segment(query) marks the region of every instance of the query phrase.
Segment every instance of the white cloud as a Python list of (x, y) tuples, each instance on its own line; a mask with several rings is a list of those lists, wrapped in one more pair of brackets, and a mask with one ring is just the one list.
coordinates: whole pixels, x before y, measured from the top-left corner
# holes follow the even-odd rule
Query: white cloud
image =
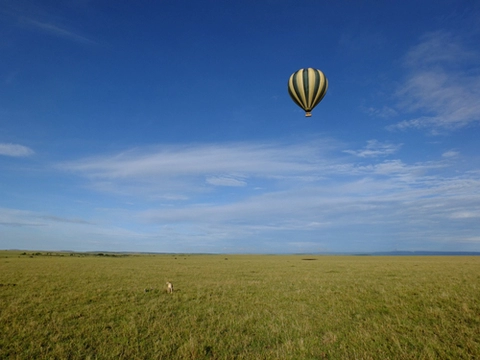
[(397, 152), (402, 145), (402, 144), (383, 143), (376, 140), (368, 140), (365, 148), (360, 150), (345, 150), (344, 152), (360, 157), (373, 157), (386, 156), (391, 155)]
[(411, 48), (405, 57), (404, 61), (406, 65), (412, 68), (429, 68), (443, 65), (458, 66), (463, 63), (478, 60), (478, 53), (465, 47), (461, 38), (445, 31), (436, 31), (424, 34), (421, 38), (419, 44)]
[(209, 184), (216, 186), (242, 187), (247, 185), (246, 181), (243, 180), (243, 178), (236, 177), (232, 175), (230, 176), (210, 176), (206, 178), (206, 182)]
[(465, 242), (469, 242), (476, 243), (480, 244), (480, 236), (476, 236), (472, 237), (468, 237), (462, 240)]
[(17, 144), (1, 143), (0, 144), (0, 155), (10, 156), (15, 157), (25, 157), (34, 154), (33, 150), (25, 146)]
[(448, 130), (452, 130), (475, 124), (480, 121), (480, 82), (479, 67), (480, 54), (476, 51), (469, 48), (462, 39), (455, 37), (449, 33), (441, 31), (427, 34), (422, 38), (420, 43), (412, 48), (405, 57), (404, 62), (408, 72), (407, 78), (397, 93), (398, 98), (401, 99), (400, 106), (404, 111), (415, 113), (413, 117), (388, 127), (392, 130), (397, 129), (404, 130), (410, 128), (427, 129), (433, 134)]
[(51, 35), (78, 42), (86, 44), (95, 44), (95, 42), (77, 33), (58, 26), (53, 24), (49, 23), (42, 22), (28, 18), (22, 18), (22, 23), (40, 30)]
[(459, 211), (451, 214), (451, 218), (456, 219), (465, 219), (476, 218), (480, 218), (480, 212), (468, 211)]
[(76, 218), (71, 218), (47, 214), (31, 211), (4, 208), (0, 208), (0, 225), (18, 227), (46, 227), (50, 226), (54, 223), (77, 224), (91, 224), (91, 222)]
[(390, 118), (398, 116), (398, 111), (388, 106), (385, 105), (380, 108), (370, 107), (366, 108), (362, 108), (363, 111), (369, 115), (387, 119)]
[[(70, 205), (58, 204), (40, 213), (13, 209), (0, 209), (0, 225), (4, 234), (19, 237), (35, 233), (35, 238), (45, 239), (44, 244), (51, 244), (50, 237), (60, 244), (66, 236), (72, 245), (51, 245), (50, 248), (72, 248), (76, 242), (84, 249), (154, 251), (183, 251), (296, 252), (300, 243), (306, 249), (367, 251), (393, 248), (426, 249), (420, 244), (446, 244), (453, 247), (461, 241), (465, 249), (472, 249), (476, 243), (461, 240), (475, 237), (480, 229), (477, 222), (480, 211), (480, 180), (476, 171), (462, 171), (462, 165), (450, 160), (456, 151), (447, 152), (434, 161), (409, 163), (400, 159), (386, 159), (381, 156), (393, 155), (395, 146), (371, 140), (364, 149), (353, 151), (353, 156), (345, 156), (342, 149), (346, 146), (329, 140), (315, 139), (311, 141), (292, 143), (269, 142), (206, 144), (141, 148), (116, 154), (86, 158), (60, 164), (56, 168), (76, 178), (73, 183), (58, 185), (79, 197), (70, 201)], [(54, 210), (68, 208), (68, 215)], [(379, 153), (362, 154), (367, 150)]]
[(307, 172), (322, 159), (319, 155), (331, 148), (331, 142), (322, 138), (322, 142), (312, 146), (313, 142), (302, 144), (260, 143), (203, 144), (187, 146), (166, 146), (153, 149), (137, 149), (110, 156), (92, 158), (61, 164), (62, 168), (83, 174), (92, 178), (116, 179), (142, 177), (157, 177), (181, 175), (213, 174), (218, 173), (226, 174), (242, 172), (272, 176), (286, 171)]
[(443, 158), (447, 158), (450, 159), (458, 157), (460, 153), (458, 151), (451, 150), (444, 152), (442, 155)]
[[(122, 214), (122, 227), (143, 239), (154, 239), (151, 246), (173, 247), (185, 249), (225, 246), (232, 251), (249, 248), (272, 251), (276, 240), (277, 247), (294, 251), (291, 237), (287, 234), (295, 233), (299, 242), (322, 242), (322, 249), (332, 251), (352, 236), (357, 238), (358, 248), (388, 244), (392, 241), (437, 241), (447, 233), (452, 234), (451, 242), (473, 235), (476, 231), (471, 222), (480, 209), (480, 182), (475, 172), (460, 172), (448, 174), (446, 170), (457, 165), (449, 160), (453, 153), (442, 156), (436, 161), (407, 163), (399, 159), (386, 160), (381, 157), (394, 154), (399, 146), (371, 140), (364, 149), (351, 151), (355, 158), (342, 157), (342, 145), (317, 139), (303, 143), (261, 143), (199, 144), (186, 147), (172, 146), (133, 150), (111, 155), (78, 160), (58, 165), (61, 170), (80, 175), (94, 187), (98, 194), (95, 198), (100, 201), (108, 198), (112, 191), (126, 202), (135, 197), (135, 207), (127, 206), (119, 212), (112, 209), (104, 211), (104, 216), (113, 217), (104, 221), (119, 223), (118, 214)], [(255, 244), (239, 246), (248, 239), (257, 239)], [(115, 229), (106, 228), (104, 236)], [(387, 233), (390, 240), (379, 239)], [(466, 230), (457, 231), (467, 223)]]
[(320, 139), (305, 143), (242, 143), (220, 144), (202, 144), (187, 146), (168, 146), (146, 149), (137, 149), (114, 155), (96, 157), (60, 164), (60, 169), (82, 175), (91, 180), (91, 185), (100, 191), (109, 191), (121, 194), (130, 193), (145, 194), (147, 189), (148, 197), (188, 197), (192, 194), (208, 191), (204, 183), (216, 186), (245, 187), (249, 184), (256, 187), (263, 181), (310, 181), (322, 176), (321, 172), (328, 171), (329, 163), (325, 155), (333, 146), (333, 141), (326, 139)]

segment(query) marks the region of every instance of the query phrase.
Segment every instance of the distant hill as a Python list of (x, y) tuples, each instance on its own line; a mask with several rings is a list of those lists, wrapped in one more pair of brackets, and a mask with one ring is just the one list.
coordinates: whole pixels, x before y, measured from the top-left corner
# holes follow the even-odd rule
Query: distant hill
[(383, 252), (361, 253), (355, 253), (355, 255), (362, 256), (480, 256), (480, 252), (468, 251), (390, 251), (388, 252)]

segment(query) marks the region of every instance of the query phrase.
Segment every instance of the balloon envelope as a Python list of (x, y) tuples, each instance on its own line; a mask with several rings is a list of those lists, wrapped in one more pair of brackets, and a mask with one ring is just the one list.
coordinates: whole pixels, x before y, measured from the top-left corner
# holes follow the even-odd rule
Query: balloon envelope
[(322, 100), (326, 93), (328, 88), (328, 81), (323, 72), (317, 69), (309, 68), (301, 69), (292, 74), (288, 82), (288, 91), (293, 101), (306, 112), (305, 116), (309, 117), (313, 108)]

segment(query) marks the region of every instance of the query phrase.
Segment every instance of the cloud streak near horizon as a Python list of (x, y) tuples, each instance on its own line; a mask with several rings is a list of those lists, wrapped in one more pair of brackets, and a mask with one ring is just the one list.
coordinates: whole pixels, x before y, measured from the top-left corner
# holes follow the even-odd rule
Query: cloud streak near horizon
[[(480, 220), (480, 181), (476, 172), (458, 173), (454, 176), (444, 174), (454, 166), (449, 157), (440, 156), (438, 160), (408, 164), (397, 158), (384, 159), (394, 154), (399, 145), (369, 141), (364, 149), (352, 150), (330, 139), (316, 139), (308, 143), (252, 142), (138, 148), (116, 154), (85, 158), (56, 165), (58, 170), (84, 180), (94, 213), (66, 218), (47, 213), (35, 214), (3, 209), (3, 225), (41, 228), (42, 223), (50, 228), (74, 226), (78, 235), (88, 233), (117, 242), (124, 236), (147, 240), (162, 248), (182, 251), (193, 246), (205, 251), (222, 245), (225, 251), (245, 252), (254, 251), (254, 245), (247, 242), (249, 238), (261, 239), (254, 244), (264, 251), (272, 251), (276, 243), (292, 232), (302, 235), (301, 246), (292, 241), (277, 248), (277, 252), (308, 251), (338, 251), (345, 240), (357, 236), (358, 247), (352, 246), (352, 251), (380, 247), (386, 249), (410, 247), (419, 239), (437, 249), (440, 242), (447, 249), (468, 248), (468, 244), (475, 245), (476, 227), (472, 225)], [(110, 201), (113, 206), (104, 212), (99, 206)], [(366, 149), (370, 152), (375, 147), (375, 156), (361, 156)], [(122, 227), (110, 227), (110, 223), (123, 223)], [(308, 247), (305, 238), (313, 240)]]

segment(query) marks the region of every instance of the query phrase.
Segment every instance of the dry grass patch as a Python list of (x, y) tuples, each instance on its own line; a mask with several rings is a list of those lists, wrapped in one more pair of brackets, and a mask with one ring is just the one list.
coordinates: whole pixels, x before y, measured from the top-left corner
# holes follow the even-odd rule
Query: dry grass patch
[[(392, 359), (480, 358), (480, 304), (480, 257), (316, 257), (317, 261), (304, 261), (298, 256), (230, 256), (225, 262), (225, 256), (173, 255), (112, 257), (108, 256), (35, 256), (7, 253), (0, 260), (0, 283), (18, 285), (0, 287), (0, 358), (14, 358), (130, 359), (134, 358), (167, 359), (315, 359), (327, 358)], [(176, 289), (173, 294), (166, 294), (164, 283), (171, 279)]]

